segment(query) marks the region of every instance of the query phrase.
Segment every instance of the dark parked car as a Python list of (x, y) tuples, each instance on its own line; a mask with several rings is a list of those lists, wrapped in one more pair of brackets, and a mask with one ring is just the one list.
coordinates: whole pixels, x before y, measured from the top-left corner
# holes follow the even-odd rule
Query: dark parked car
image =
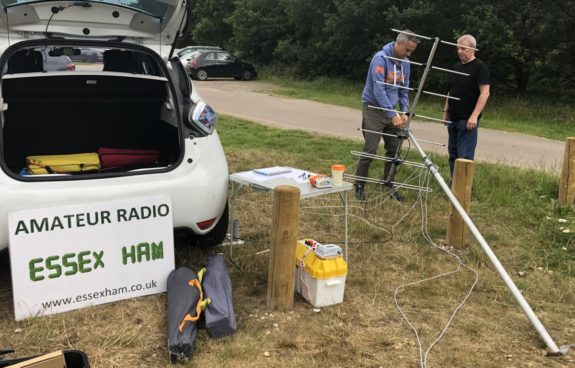
[(205, 46), (195, 45), (193, 46), (189, 46), (176, 50), (176, 55), (180, 60), (184, 66), (185, 68), (187, 64), (187, 63), (190, 58), (192, 53), (199, 51), (217, 51), (221, 50), (221, 48), (217, 46)]
[(45, 59), (44, 64), (44, 68), (46, 72), (53, 71), (75, 71), (75, 65), (69, 56), (64, 55), (58, 56), (50, 56), (48, 55)]
[(213, 77), (217, 78), (228, 77), (232, 77), (238, 80), (250, 80), (258, 76), (255, 67), (251, 64), (239, 59), (227, 51), (220, 50), (218, 51), (197, 51), (191, 54), (186, 68), (192, 77), (199, 80), (206, 80)]

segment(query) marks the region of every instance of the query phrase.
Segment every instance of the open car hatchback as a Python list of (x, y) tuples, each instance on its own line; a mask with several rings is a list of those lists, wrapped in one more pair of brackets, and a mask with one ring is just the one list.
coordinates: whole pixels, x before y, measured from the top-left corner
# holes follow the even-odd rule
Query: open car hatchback
[[(0, 15), (0, 98), (2, 109), (0, 113), (0, 251), (9, 245), (8, 214), (19, 210), (94, 203), (163, 194), (171, 197), (174, 228), (190, 229), (194, 240), (201, 245), (214, 245), (223, 242), (228, 227), (228, 166), (216, 128), (216, 114), (196, 92), (178, 57), (172, 57), (173, 45), (184, 32), (190, 16), (189, 0), (110, 1), (24, 1), (2, 0), (5, 10)], [(82, 51), (95, 49), (102, 51), (102, 60), (76, 65), (76, 70), (52, 71), (46, 68), (47, 57), (82, 55)], [(66, 168), (45, 159), (54, 156), (76, 159), (87, 152), (97, 163), (80, 163)], [(109, 152), (130, 156), (127, 160), (103, 160)]]

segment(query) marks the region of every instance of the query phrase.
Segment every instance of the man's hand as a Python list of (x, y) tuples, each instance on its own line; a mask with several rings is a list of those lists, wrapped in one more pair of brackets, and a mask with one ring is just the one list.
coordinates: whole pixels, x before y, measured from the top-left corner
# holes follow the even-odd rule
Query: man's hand
[(405, 114), (401, 114), (402, 122), (404, 124), (406, 124), (409, 119), (409, 116), (408, 115), (404, 113)]
[(403, 121), (401, 117), (398, 115), (394, 115), (391, 120), (393, 126), (397, 128), (399, 128), (403, 125)]
[(468, 120), (466, 125), (467, 129), (467, 130), (471, 130), (477, 127), (477, 120), (478, 120), (476, 116), (472, 115), (471, 115)]

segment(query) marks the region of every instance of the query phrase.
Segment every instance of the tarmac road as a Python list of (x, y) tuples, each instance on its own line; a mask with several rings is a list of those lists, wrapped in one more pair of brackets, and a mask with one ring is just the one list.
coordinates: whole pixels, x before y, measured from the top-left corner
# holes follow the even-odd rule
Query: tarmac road
[[(310, 101), (273, 96), (269, 92), (272, 86), (257, 81), (209, 80), (204, 82), (193, 81), (201, 96), (219, 113), (245, 119), (280, 128), (304, 130), (326, 135), (363, 140), (361, 133), (358, 129), (361, 125), (361, 112), (357, 110)], [(543, 170), (560, 173), (566, 142), (531, 136), (488, 129), (480, 128), (475, 160)], [(412, 132), (426, 153), (438, 152), (447, 155), (447, 147), (423, 142), (423, 140), (447, 145), (447, 132), (442, 123), (413, 120), (410, 125)]]

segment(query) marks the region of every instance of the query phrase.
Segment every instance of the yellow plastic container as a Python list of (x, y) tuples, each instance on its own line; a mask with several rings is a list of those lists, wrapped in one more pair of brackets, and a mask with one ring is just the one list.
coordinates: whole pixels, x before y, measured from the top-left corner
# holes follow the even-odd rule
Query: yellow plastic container
[(316, 307), (321, 307), (341, 303), (343, 300), (346, 278), (348, 269), (347, 264), (343, 256), (339, 253), (334, 252), (335, 248), (340, 249), (339, 247), (332, 245), (321, 245), (317, 252), (312, 248), (306, 245), (304, 239), (297, 242), (296, 253), (296, 271), (295, 290), (311, 304)]
[(347, 276), (347, 265), (344, 259), (341, 255), (324, 259), (319, 256), (309, 247), (305, 245), (304, 240), (300, 240), (297, 245), (296, 252), (296, 261), (299, 266), (302, 259), (305, 265), (306, 272), (315, 279), (326, 279), (338, 276)]

